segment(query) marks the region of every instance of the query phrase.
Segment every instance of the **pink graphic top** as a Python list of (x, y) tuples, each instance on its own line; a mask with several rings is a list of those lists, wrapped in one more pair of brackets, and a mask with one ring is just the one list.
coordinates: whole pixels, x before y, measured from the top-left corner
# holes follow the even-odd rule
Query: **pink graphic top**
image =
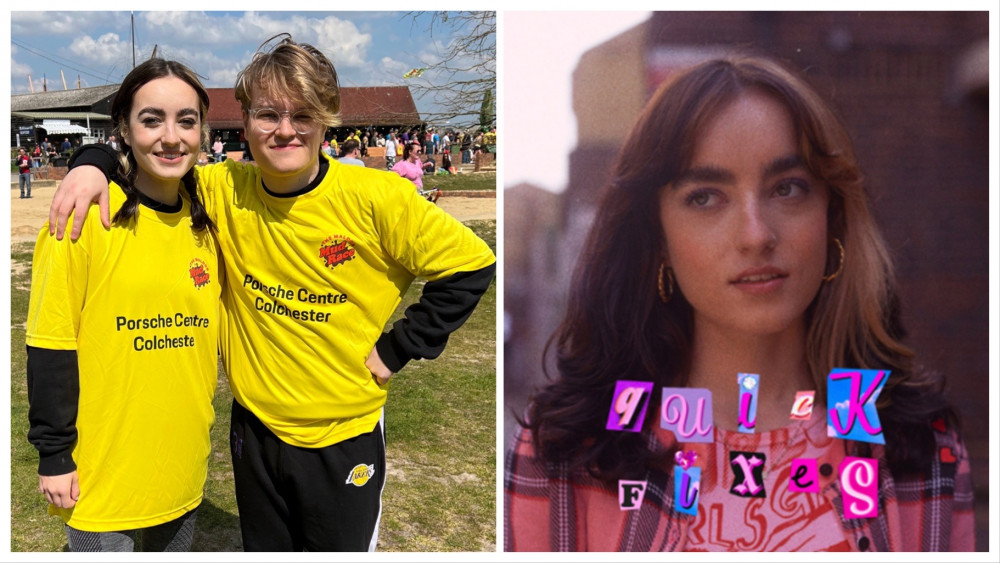
[(421, 164), (417, 163), (412, 163), (407, 160), (398, 161), (393, 167), (392, 171), (413, 182), (418, 188), (422, 189), (423, 185), (422, 181), (423, 171)]
[[(818, 413), (811, 420), (793, 423), (786, 427), (767, 432), (753, 434), (715, 429), (714, 442), (681, 444), (681, 449), (692, 449), (699, 453), (699, 464), (702, 468), (700, 509), (689, 530), (686, 551), (848, 551), (852, 548), (845, 538), (837, 512), (821, 493), (792, 492), (789, 487), (793, 458), (822, 458), (829, 448), (843, 448), (843, 441), (826, 436), (825, 417)], [(763, 485), (767, 496), (759, 498), (740, 497), (729, 493), (735, 474), (730, 464), (729, 451), (762, 452), (766, 457)]]
[[(880, 500), (877, 518), (845, 519), (840, 492), (836, 485), (837, 471), (847, 456), (862, 456), (859, 442), (826, 437), (824, 409), (814, 409), (803, 440), (795, 422), (790, 428), (752, 434), (712, 431), (714, 443), (676, 444), (673, 432), (653, 423), (655, 442), (649, 443), (650, 453), (669, 457), (670, 465), (654, 464), (650, 474), (663, 483), (673, 469), (674, 449), (698, 451), (693, 467), (705, 468), (700, 478), (704, 498), (699, 501), (697, 517), (681, 513), (674, 506), (674, 481), (647, 488), (640, 510), (620, 510), (617, 484), (598, 480), (583, 468), (571, 469), (544, 462), (536, 456), (530, 432), (519, 432), (505, 458), (504, 551), (666, 551), (735, 549), (897, 551), (970, 551), (975, 549), (972, 482), (968, 454), (957, 433), (942, 422), (934, 434), (940, 454), (925, 474), (894, 479), (887, 469), (884, 446), (869, 444), (871, 457), (879, 460), (879, 490), (896, 492)], [(761, 451), (768, 455), (763, 483), (767, 489), (766, 498), (741, 498), (729, 493), (733, 475), (725, 445), (744, 451)], [(817, 458), (819, 495), (788, 491), (793, 458)], [(775, 477), (771, 464), (772, 459), (782, 461)], [(793, 444), (784, 449), (791, 435)]]

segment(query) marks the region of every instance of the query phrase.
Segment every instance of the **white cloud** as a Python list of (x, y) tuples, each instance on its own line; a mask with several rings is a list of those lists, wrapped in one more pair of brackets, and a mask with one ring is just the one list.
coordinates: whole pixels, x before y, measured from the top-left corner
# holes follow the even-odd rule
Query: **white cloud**
[(15, 60), (15, 56), (20, 55), (20, 50), (16, 45), (12, 45), (10, 53), (11, 55), (10, 63), (12, 80), (19, 82), (22, 76), (26, 82), (27, 73), (28, 74), (32, 73), (32, 67), (29, 65)]
[(236, 81), (236, 78), (240, 68), (230, 67), (213, 69), (203, 76), (207, 76), (206, 86), (215, 87), (233, 87)]
[(28, 74), (32, 73), (32, 68), (30, 65), (16, 61), (12, 56), (11, 58), (11, 72), (12, 76), (25, 76)]
[(329, 16), (320, 20), (316, 20), (312, 27), (316, 34), (314, 45), (330, 57), (335, 66), (341, 66), (358, 67), (366, 64), (367, 51), (372, 42), (372, 35), (362, 32), (351, 22)]
[(228, 32), (230, 27), (226, 20), (233, 19), (228, 17), (209, 18), (204, 12), (172, 11), (168, 12), (145, 12), (140, 15), (140, 22), (136, 24), (140, 29), (145, 28), (147, 34), (154, 30), (158, 36), (169, 37), (175, 42), (182, 44), (186, 43), (205, 44), (224, 43), (224, 34)]
[(408, 65), (402, 62), (387, 56), (382, 58), (379, 62), (379, 68), (384, 71), (390, 73), (399, 73), (400, 76), (408, 70)]
[(110, 21), (125, 18), (124, 31), (128, 31), (128, 12), (87, 12), (65, 11), (52, 11), (11, 12), (11, 36), (28, 37), (40, 35), (72, 35), (86, 32), (99, 27), (107, 29)]
[(110, 32), (102, 35), (96, 39), (88, 35), (81, 36), (74, 39), (69, 47), (70, 52), (90, 62), (105, 65), (111, 65), (131, 59), (131, 42), (122, 40), (118, 34)]
[[(247, 12), (238, 16), (210, 16), (202, 12), (148, 12), (142, 14), (144, 27), (156, 30), (157, 36), (170, 38), (171, 43), (202, 45), (215, 52), (225, 52), (230, 44), (250, 43), (255, 46), (280, 33), (290, 33), (296, 41), (311, 44), (325, 53), (333, 62), (336, 67), (359, 67), (365, 65), (368, 50), (372, 43), (372, 34), (361, 32), (354, 23), (331, 15), (320, 17), (297, 15), (288, 16), (271, 13)], [(249, 62), (249, 53), (241, 53), (241, 66)]]

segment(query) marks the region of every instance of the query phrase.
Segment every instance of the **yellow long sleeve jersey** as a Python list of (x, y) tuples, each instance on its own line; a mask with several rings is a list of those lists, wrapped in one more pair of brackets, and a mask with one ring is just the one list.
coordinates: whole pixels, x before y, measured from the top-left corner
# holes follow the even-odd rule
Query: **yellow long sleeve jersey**
[[(204, 203), (219, 230), (218, 236), (229, 282), (223, 295), (220, 347), (235, 398), (286, 443), (301, 447), (323, 447), (373, 430), (386, 399), (386, 388), (378, 386), (363, 363), (375, 345), (387, 367), (397, 372), (410, 358), (435, 357), (443, 350), (448, 334), (463, 323), (492, 279), (496, 259), (487, 245), (465, 226), (417, 194), (411, 183), (389, 172), (343, 165), (321, 154), (319, 174), (312, 183), (293, 195), (276, 195), (264, 188), (258, 167), (230, 161), (198, 169)], [(421, 299), (385, 336), (381, 331), (416, 275), (429, 280)]]
[[(216, 386), (220, 288), (223, 284), (215, 241), (209, 233), (191, 231), (190, 203), (184, 194), (179, 211), (164, 213), (141, 205), (133, 226), (102, 227), (96, 207), (91, 208), (79, 241), (56, 240), (44, 225), (34, 249), (32, 285), (26, 331), (31, 428), (28, 438), (40, 451), (39, 475), (58, 475), (78, 470), (80, 497), (73, 509), (49, 508), (75, 529), (98, 532), (143, 528), (167, 522), (200, 505), (211, 447), (209, 433), (214, 420), (212, 401)], [(110, 190), (112, 214), (126, 201), (123, 191), (112, 183)]]

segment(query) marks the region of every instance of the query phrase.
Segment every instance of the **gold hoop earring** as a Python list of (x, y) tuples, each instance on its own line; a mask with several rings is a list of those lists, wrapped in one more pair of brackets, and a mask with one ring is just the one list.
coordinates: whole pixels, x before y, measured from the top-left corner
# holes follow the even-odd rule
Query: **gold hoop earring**
[(830, 282), (839, 276), (843, 269), (845, 260), (845, 251), (843, 246), (841, 242), (838, 238), (832, 238), (833, 241), (837, 246), (839, 250), (839, 265), (836, 271), (829, 275), (823, 277), (823, 282)]
[[(658, 292), (661, 300), (665, 305), (671, 299), (674, 291), (674, 279), (672, 269), (668, 267), (666, 267), (665, 262), (661, 262), (659, 269), (657, 282)], [(665, 292), (664, 281), (664, 270), (666, 270), (668, 282), (669, 292)]]

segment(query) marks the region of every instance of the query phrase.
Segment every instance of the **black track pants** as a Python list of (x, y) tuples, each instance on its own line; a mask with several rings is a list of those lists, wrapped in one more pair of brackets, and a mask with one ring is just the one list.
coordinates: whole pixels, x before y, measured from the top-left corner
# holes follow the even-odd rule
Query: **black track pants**
[(254, 415), (233, 400), (230, 442), (244, 551), (374, 551), (381, 512), (381, 494), (385, 479), (385, 445), (382, 419), (371, 432), (324, 448), (300, 448), (281, 441)]

